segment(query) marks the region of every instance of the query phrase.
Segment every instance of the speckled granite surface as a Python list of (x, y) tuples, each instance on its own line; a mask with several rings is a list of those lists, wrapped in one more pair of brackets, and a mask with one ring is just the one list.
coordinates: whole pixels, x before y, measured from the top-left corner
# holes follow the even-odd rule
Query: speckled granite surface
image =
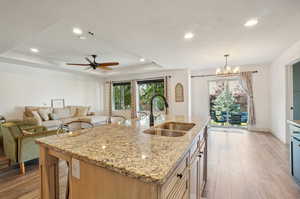
[(149, 128), (147, 119), (139, 121), (135, 120), (129, 120), (120, 125), (116, 124), (107, 125), (73, 132), (72, 134), (61, 134), (39, 139), (38, 138), (37, 143), (45, 145), (48, 147), (70, 155), (74, 158), (89, 162), (98, 166), (106, 168), (127, 176), (133, 177), (148, 183), (163, 183), (181, 159), (185, 153), (189, 150), (190, 146), (197, 135), (201, 134), (207, 122), (207, 117), (203, 120), (198, 120), (193, 118), (189, 118), (169, 116), (165, 116), (155, 123), (157, 124), (170, 121), (192, 122), (196, 124), (186, 135), (179, 137), (169, 137), (146, 134), (142, 131)]

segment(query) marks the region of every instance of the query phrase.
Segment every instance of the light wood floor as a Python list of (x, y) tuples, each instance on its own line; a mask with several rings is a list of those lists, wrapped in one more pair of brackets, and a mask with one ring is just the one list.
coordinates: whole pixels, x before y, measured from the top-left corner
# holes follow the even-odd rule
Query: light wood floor
[[(208, 199), (300, 199), (300, 188), (293, 180), (289, 174), (288, 155), (288, 148), (271, 135), (259, 133), (219, 132), (214, 131), (209, 133), (209, 158), (207, 196)], [(4, 172), (0, 173), (0, 198), (11, 199), (19, 198), (20, 199), (35, 199), (39, 198), (39, 174), (37, 165), (31, 165), (26, 168), (27, 172), (25, 176), (18, 176), (18, 169), (11, 169)], [(65, 171), (60, 177), (65, 177)], [(62, 163), (61, 167), (65, 167)]]
[(300, 187), (293, 180), (289, 173), (289, 148), (270, 134), (262, 133), (257, 133), (221, 132), (211, 131), (209, 137), (209, 152), (208, 175), (207, 198), (210, 199), (300, 199)]

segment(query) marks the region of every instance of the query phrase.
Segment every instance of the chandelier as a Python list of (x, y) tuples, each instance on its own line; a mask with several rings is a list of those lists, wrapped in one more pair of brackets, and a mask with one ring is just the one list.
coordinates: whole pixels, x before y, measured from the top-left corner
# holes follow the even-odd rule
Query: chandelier
[(222, 68), (217, 68), (216, 71), (216, 75), (219, 76), (228, 76), (236, 74), (239, 74), (240, 73), (240, 69), (239, 67), (235, 67), (233, 70), (230, 66), (229, 67), (227, 63), (229, 55), (230, 54), (225, 54), (224, 56), (225, 58), (225, 62), (226, 60), (224, 67)]

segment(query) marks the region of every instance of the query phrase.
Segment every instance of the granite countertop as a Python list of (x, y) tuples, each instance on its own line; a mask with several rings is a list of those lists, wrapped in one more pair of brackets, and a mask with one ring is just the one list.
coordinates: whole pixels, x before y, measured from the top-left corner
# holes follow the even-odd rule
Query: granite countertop
[(290, 125), (291, 124), (295, 126), (300, 127), (300, 120), (289, 120), (287, 121)]
[(182, 116), (172, 116), (168, 115), (159, 119), (155, 124), (158, 124), (169, 121), (186, 122), (191, 122), (196, 124), (186, 135), (179, 137), (170, 137), (146, 134), (142, 132), (150, 127), (148, 119), (140, 120), (127, 120), (121, 124), (110, 124), (88, 129), (81, 130), (68, 133), (41, 138), (36, 141), (37, 143), (53, 149), (60, 152), (70, 155), (74, 158), (94, 164), (98, 166), (106, 168), (127, 176), (136, 178), (147, 183), (156, 183), (163, 184), (168, 177), (187, 151), (189, 150), (190, 146), (197, 135), (201, 133), (207, 123), (208, 119), (200, 120), (193, 118), (186, 118)]

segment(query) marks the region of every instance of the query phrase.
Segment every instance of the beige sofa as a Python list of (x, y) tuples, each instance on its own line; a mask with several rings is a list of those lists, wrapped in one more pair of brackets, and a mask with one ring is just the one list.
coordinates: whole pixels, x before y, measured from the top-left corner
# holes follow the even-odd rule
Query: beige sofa
[(49, 130), (53, 130), (58, 128), (61, 124), (63, 124), (78, 120), (84, 120), (91, 123), (95, 125), (98, 125), (106, 123), (108, 119), (108, 117), (103, 115), (96, 115), (89, 112), (90, 107), (84, 106), (67, 106), (64, 108), (41, 107), (33, 106), (26, 106), (25, 109), (23, 116), (24, 120), (28, 121), (29, 120), (34, 121), (36, 125), (44, 126), (45, 127)]

